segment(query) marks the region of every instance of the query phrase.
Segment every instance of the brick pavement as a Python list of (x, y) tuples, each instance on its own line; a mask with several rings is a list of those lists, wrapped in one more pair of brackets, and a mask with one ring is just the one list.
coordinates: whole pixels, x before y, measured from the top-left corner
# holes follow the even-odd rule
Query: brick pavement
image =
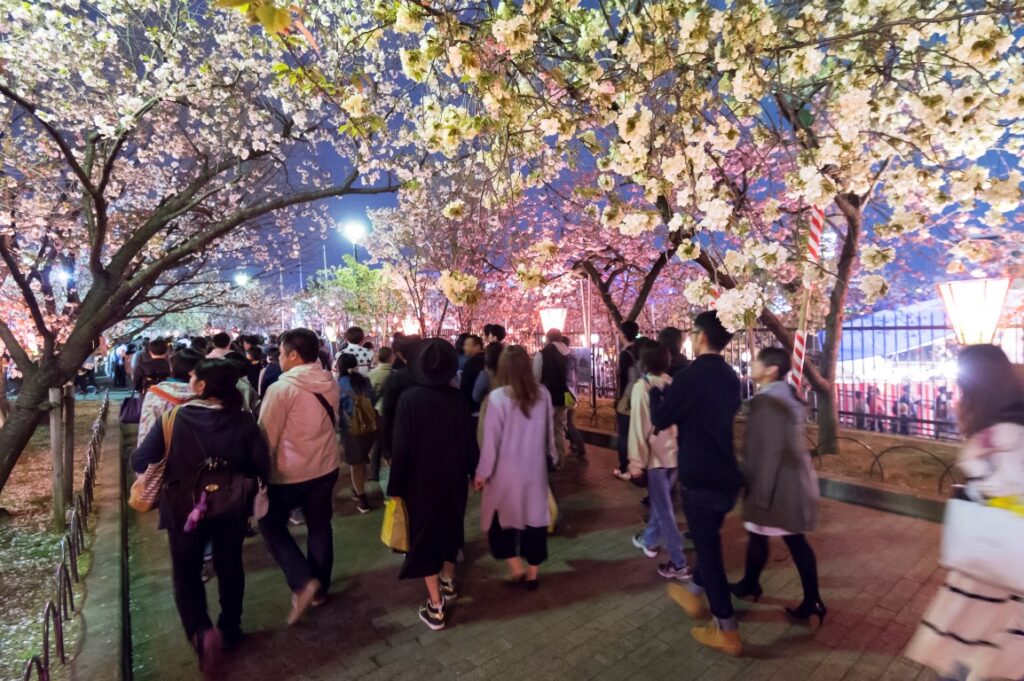
[[(589, 464), (571, 463), (553, 478), (564, 518), (559, 533), (549, 541), (550, 559), (542, 568), (540, 591), (509, 593), (502, 585), (503, 567), (489, 557), (473, 499), (467, 517), (467, 563), (459, 567), (460, 593), (449, 629), (431, 633), (418, 620), (416, 608), (424, 597), (421, 581), (398, 582), (399, 559), (378, 542), (380, 511), (360, 517), (345, 494), (338, 497), (335, 524), (336, 561), (331, 600), (292, 629), (282, 626), (290, 603), (285, 581), (258, 538), (246, 542), (247, 588), (243, 624), (249, 637), (230, 657), (229, 679), (256, 681), (483, 679), (582, 680), (650, 679), (697, 680), (931, 681), (936, 677), (898, 655), (944, 574), (936, 568), (939, 525), (826, 500), (822, 502), (822, 525), (811, 541), (818, 553), (823, 595), (830, 610), (824, 628), (788, 622), (780, 606), (800, 601), (799, 580), (780, 541), (763, 576), (764, 595), (760, 603), (737, 606), (746, 649), (744, 658), (732, 659), (698, 647), (687, 634), (692, 621), (665, 597), (664, 582), (654, 571), (657, 562), (643, 557), (628, 541), (641, 524), (640, 491), (610, 477), (614, 454), (594, 448)], [(199, 677), (173, 605), (166, 541), (151, 515), (136, 519), (131, 530), (132, 618), (136, 681), (190, 681)], [(744, 534), (737, 515), (727, 519), (725, 534), (726, 561), (734, 580), (743, 569)], [(210, 601), (215, 611), (216, 595), (211, 582)]]

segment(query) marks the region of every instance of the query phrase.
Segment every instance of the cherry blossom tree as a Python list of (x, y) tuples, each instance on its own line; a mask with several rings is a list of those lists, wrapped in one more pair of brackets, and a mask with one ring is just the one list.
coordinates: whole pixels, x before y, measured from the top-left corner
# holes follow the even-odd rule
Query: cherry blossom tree
[(320, 327), (334, 327), (342, 330), (351, 325), (363, 325), (370, 334), (386, 340), (398, 327), (409, 310), (402, 290), (396, 285), (395, 276), (387, 265), (381, 268), (372, 268), (355, 260), (351, 255), (345, 255), (343, 266), (320, 271), (305, 293), (299, 296), (296, 302), (302, 316), (317, 320)]
[[(395, 191), (399, 183), (389, 171), (399, 155), (414, 150), (416, 141), (400, 125), (407, 100), (399, 85), (372, 75), (398, 69), (398, 58), (384, 50), (368, 50), (358, 24), (367, 15), (359, 2), (337, 2), (305, 19), (321, 36), (315, 43), (288, 33), (278, 16), (270, 33), (250, 29), (244, 16), (185, 1), (98, 0), (87, 5), (74, 0), (22, 3), (0, 2), (0, 187), (4, 207), (0, 220), (0, 305), (0, 341), (25, 377), (22, 391), (0, 434), (0, 490), (44, 411), (48, 389), (70, 380), (104, 331), (154, 301), (167, 300), (199, 273), (291, 251), (308, 229), (324, 229), (322, 198)], [(380, 132), (392, 125), (387, 141)]]

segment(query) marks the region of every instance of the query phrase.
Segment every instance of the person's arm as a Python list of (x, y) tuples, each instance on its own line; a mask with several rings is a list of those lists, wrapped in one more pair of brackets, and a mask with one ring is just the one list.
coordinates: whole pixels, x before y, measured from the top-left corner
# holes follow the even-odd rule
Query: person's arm
[(477, 376), (472, 389), (472, 398), (475, 403), (482, 403), (486, 395), (487, 395), (490, 383), (490, 376), (486, 370), (480, 372)]
[(650, 412), (651, 424), (659, 431), (681, 423), (690, 414), (697, 399), (696, 390), (692, 389), (693, 376), (692, 371), (688, 370), (681, 373), (665, 391), (654, 387), (650, 391)]
[(622, 397), (629, 381), (629, 372), (634, 363), (634, 359), (631, 353), (624, 349), (619, 356), (618, 385), (617, 395)]
[(143, 473), (149, 465), (158, 463), (165, 457), (165, 447), (162, 423), (158, 422), (151, 428), (142, 442), (130, 457), (131, 468), (137, 473)]
[(497, 403), (490, 399), (484, 418), (484, 424), (483, 441), (478, 465), (475, 475), (475, 480), (485, 482), (493, 475), (496, 463), (506, 416), (505, 412), (508, 401), (502, 400)]
[(392, 417), (393, 421), (391, 448), (391, 463), (388, 487), (388, 495), (392, 497), (404, 498), (407, 492), (409, 460), (412, 436), (412, 423), (410, 403), (409, 399), (403, 400), (399, 399)]
[(627, 439), (628, 443), (629, 472), (635, 476), (639, 476), (642, 470), (649, 467), (650, 451), (647, 435), (651, 429), (650, 420), (650, 402), (643, 381), (637, 381), (633, 387), (630, 398), (630, 422)]
[(266, 439), (269, 449), (270, 461), (275, 460), (287, 415), (289, 403), (285, 384), (275, 383), (269, 387), (261, 408), (258, 423)]
[(746, 422), (744, 445), (744, 457), (741, 465), (749, 492), (747, 501), (760, 508), (770, 508), (773, 498), (777, 477), (774, 473), (779, 469), (785, 454), (787, 429), (779, 421), (780, 411), (768, 401), (774, 398), (760, 397), (753, 400), (751, 404), (751, 410)]

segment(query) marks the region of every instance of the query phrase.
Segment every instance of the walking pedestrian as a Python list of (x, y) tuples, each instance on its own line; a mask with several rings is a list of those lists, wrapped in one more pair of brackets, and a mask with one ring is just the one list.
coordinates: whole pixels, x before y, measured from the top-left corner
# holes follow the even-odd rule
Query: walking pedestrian
[(133, 374), (133, 383), (136, 391), (143, 393), (150, 387), (167, 379), (172, 374), (168, 354), (169, 347), (167, 341), (162, 338), (156, 338), (149, 342), (147, 349), (140, 354), (141, 358)]
[(370, 380), (359, 372), (358, 359), (353, 353), (340, 353), (338, 357), (337, 371), (340, 396), (341, 417), (338, 422), (343, 446), (344, 458), (350, 469), (352, 497), (359, 513), (366, 514), (372, 510), (366, 492), (367, 467), (369, 462), (369, 455), (377, 433), (377, 414), (374, 406), (374, 397)]
[(374, 444), (371, 450), (367, 481), (381, 481), (381, 464), (383, 456), (383, 419), (382, 415), (383, 405), (383, 391), (392, 370), (393, 353), (392, 348), (384, 346), (378, 351), (376, 364), (369, 374), (369, 378), (375, 399), (374, 405), (378, 415), (378, 425)]
[(819, 592), (816, 557), (805, 535), (816, 527), (819, 487), (810, 454), (805, 445), (805, 407), (786, 380), (791, 364), (789, 353), (780, 348), (770, 347), (761, 350), (752, 366), (752, 376), (761, 388), (751, 402), (745, 430), (742, 467), (746, 489), (743, 505), (744, 526), (748, 534), (745, 576), (731, 587), (734, 597), (759, 599), (762, 594), (760, 576), (768, 560), (770, 537), (782, 537), (798, 570), (803, 590), (803, 601), (795, 608), (784, 608), (794, 619), (807, 620), (814, 615), (823, 624), (827, 611)]
[(636, 365), (638, 358), (638, 351), (636, 341), (639, 335), (639, 325), (633, 321), (624, 321), (618, 329), (624, 346), (618, 356), (616, 403), (616, 426), (618, 465), (613, 471), (613, 475), (622, 480), (630, 480), (628, 465), (629, 406), (632, 388), (639, 375), (639, 371)]
[[(492, 342), (486, 346), (484, 353), (484, 364), (485, 370), (478, 375), (473, 388), (473, 400), (482, 406), (479, 414), (483, 414), (483, 404), (488, 394), (497, 386), (496, 379), (500, 357), (504, 348), (503, 344), (496, 342)], [(478, 444), (482, 442), (483, 427), (479, 420), (476, 429)]]
[(570, 452), (580, 460), (586, 460), (586, 446), (582, 434), (575, 423), (575, 415), (578, 404), (578, 381), (579, 359), (570, 346), (570, 337), (563, 334), (563, 342), (569, 351), (566, 357), (567, 374), (566, 379), (567, 386), (566, 403), (566, 433), (570, 446)]
[(152, 386), (144, 395), (140, 414), (137, 443), (141, 445), (150, 430), (160, 419), (163, 414), (185, 403), (194, 396), (190, 383), (192, 370), (204, 357), (192, 349), (183, 349), (173, 354), (170, 359), (171, 375), (165, 380)]
[[(131, 465), (138, 474), (166, 458), (163, 485), (159, 503), (159, 526), (168, 532), (175, 602), (186, 635), (195, 650), (205, 680), (220, 679), (219, 662), (221, 648), (234, 648), (242, 638), (241, 621), (245, 580), (242, 551), (252, 499), (243, 498), (220, 513), (203, 517), (192, 527), (187, 522), (195, 511), (194, 491), (212, 459), (224, 461), (233, 478), (237, 476), (267, 478), (270, 466), (267, 445), (252, 415), (244, 411), (236, 388), (237, 370), (225, 360), (202, 360), (195, 365), (191, 378), (191, 391), (199, 397), (176, 409), (170, 419), (171, 440), (165, 443), (164, 427), (153, 427), (131, 458)], [(221, 610), (215, 629), (207, 609), (206, 592), (202, 577), (204, 548), (211, 543)]]
[(483, 492), (481, 507), (481, 528), (487, 532), (492, 557), (507, 561), (510, 571), (509, 580), (511, 584), (525, 583), (528, 590), (534, 591), (539, 587), (538, 576), (539, 566), (547, 557), (547, 530), (549, 522), (547, 462), (558, 460), (552, 401), (546, 387), (538, 383), (527, 352), (522, 346), (513, 345), (504, 349), (500, 356), (495, 389), (488, 395), (484, 418), (484, 431), (480, 462), (475, 474), (474, 489)]
[(673, 509), (672, 493), (678, 478), (678, 452), (677, 429), (675, 425), (659, 430), (652, 425), (650, 417), (650, 389), (665, 390), (673, 381), (668, 374), (670, 353), (666, 346), (651, 342), (640, 351), (641, 380), (637, 381), (632, 389), (628, 448), (630, 461), (629, 470), (634, 479), (641, 478), (646, 473), (650, 512), (645, 531), (633, 537), (633, 545), (642, 550), (648, 558), (657, 558), (659, 546), (665, 545), (668, 553), (668, 562), (658, 565), (658, 574), (667, 579), (688, 580), (693, 577), (683, 552), (683, 545)]
[(266, 364), (260, 373), (258, 386), (259, 388), (258, 392), (261, 400), (265, 398), (269, 386), (276, 382), (279, 377), (283, 373), (280, 365), (280, 351), (279, 346), (275, 345), (269, 347), (266, 351)]
[(356, 363), (357, 371), (365, 377), (368, 377), (373, 363), (374, 355), (373, 350), (363, 346), (365, 335), (364, 331), (361, 327), (353, 326), (347, 329), (345, 333), (345, 343), (340, 349), (335, 358), (336, 364), (342, 354), (350, 354), (356, 358)]
[[(333, 490), (339, 475), (339, 453), (335, 431), (339, 407), (339, 389), (331, 373), (321, 367), (319, 355), (319, 339), (313, 331), (302, 327), (285, 332), (280, 339), (280, 361), (283, 373), (267, 390), (259, 420), (268, 440), (272, 466), (268, 486), (269, 510), (259, 524), (268, 550), (281, 567), (293, 596), (292, 607), (287, 619), (288, 625), (297, 622), (311, 605), (319, 605), (325, 600), (330, 584), (333, 561), (333, 534), (331, 524), (333, 509)], [(307, 552), (303, 553), (288, 529), (289, 514), (295, 509), (301, 509), (308, 529)]]
[(505, 327), (499, 324), (495, 324), (488, 324), (483, 327), (483, 340), (486, 345), (493, 343), (503, 344), (507, 334)]
[(392, 347), (395, 356), (390, 374), (384, 385), (380, 399), (382, 422), (379, 427), (382, 431), (382, 458), (390, 458), (393, 430), (398, 402), (402, 393), (407, 389), (415, 384), (407, 363), (411, 356), (413, 350), (422, 339), (417, 335), (402, 335), (395, 338)]
[(246, 351), (247, 360), (246, 367), (246, 377), (254, 393), (259, 397), (259, 380), (265, 366), (265, 360), (262, 348), (258, 345), (252, 343)]
[(550, 329), (546, 335), (547, 345), (533, 357), (533, 373), (535, 380), (545, 387), (552, 405), (552, 416), (553, 434), (557, 456), (554, 460), (556, 467), (566, 460), (566, 431), (567, 423), (566, 394), (568, 390), (567, 376), (569, 371), (567, 357), (570, 353), (569, 349), (563, 342), (563, 337), (560, 329)]
[(740, 388), (738, 376), (721, 354), (732, 338), (713, 310), (696, 315), (693, 328), (693, 344), (697, 357), (688, 368), (679, 373), (667, 390), (651, 389), (651, 422), (658, 430), (678, 425), (679, 469), (684, 514), (695, 546), (697, 557), (693, 581), (687, 586), (670, 584), (670, 594), (695, 620), (706, 615), (703, 594), (707, 595), (713, 620), (708, 625), (693, 628), (690, 635), (701, 644), (731, 655), (740, 655), (742, 647), (723, 561), (720, 529), (725, 517), (735, 504), (743, 482), (733, 448), (733, 423), (740, 406)]
[(866, 429), (867, 425), (868, 405), (861, 391), (857, 390), (854, 394), (854, 424), (856, 429), (861, 430)]
[(682, 351), (684, 341), (683, 332), (676, 327), (670, 326), (664, 328), (658, 333), (657, 342), (667, 348), (670, 353), (670, 360), (667, 372), (670, 377), (674, 377), (678, 372), (683, 370), (690, 365), (689, 359), (684, 356)]
[(432, 630), (444, 629), (449, 619), (448, 603), (456, 597), (455, 563), (464, 543), (464, 520), (468, 490), (470, 433), (468, 408), (460, 391), (450, 385), (458, 370), (458, 356), (453, 346), (445, 340), (433, 338), (417, 342), (411, 354), (407, 371), (413, 385), (402, 389), (395, 412), (388, 495), (403, 500), (408, 514), (409, 550), (399, 574), (400, 579), (424, 579), (429, 598), (419, 609), (419, 617)]
[(231, 350), (231, 338), (229, 334), (225, 332), (217, 332), (212, 338), (213, 349), (208, 352), (207, 359), (223, 359)]
[[(932, 601), (905, 652), (907, 657), (938, 672), (944, 681), (981, 681), (1000, 678), (1018, 679), (1024, 671), (1024, 595), (952, 569)], [(966, 441), (956, 464), (966, 479), (966, 495), (972, 501), (986, 504), (997, 498), (1020, 506), (1024, 497), (1024, 381), (1001, 349), (993, 344), (964, 347), (958, 358), (958, 383), (961, 391), (958, 420)], [(1020, 564), (999, 565), (1008, 580), (1022, 569)]]

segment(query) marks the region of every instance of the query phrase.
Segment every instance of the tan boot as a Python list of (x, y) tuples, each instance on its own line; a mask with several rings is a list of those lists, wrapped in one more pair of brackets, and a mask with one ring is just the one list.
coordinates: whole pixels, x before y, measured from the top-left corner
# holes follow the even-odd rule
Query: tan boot
[(742, 652), (742, 643), (738, 631), (722, 631), (715, 622), (711, 622), (704, 626), (691, 628), (691, 635), (700, 644), (731, 656), (738, 657)]
[(685, 610), (690, 617), (694, 619), (706, 619), (710, 614), (704, 602), (703, 597), (693, 593), (684, 585), (676, 582), (668, 584), (667, 589), (668, 596), (681, 607)]

